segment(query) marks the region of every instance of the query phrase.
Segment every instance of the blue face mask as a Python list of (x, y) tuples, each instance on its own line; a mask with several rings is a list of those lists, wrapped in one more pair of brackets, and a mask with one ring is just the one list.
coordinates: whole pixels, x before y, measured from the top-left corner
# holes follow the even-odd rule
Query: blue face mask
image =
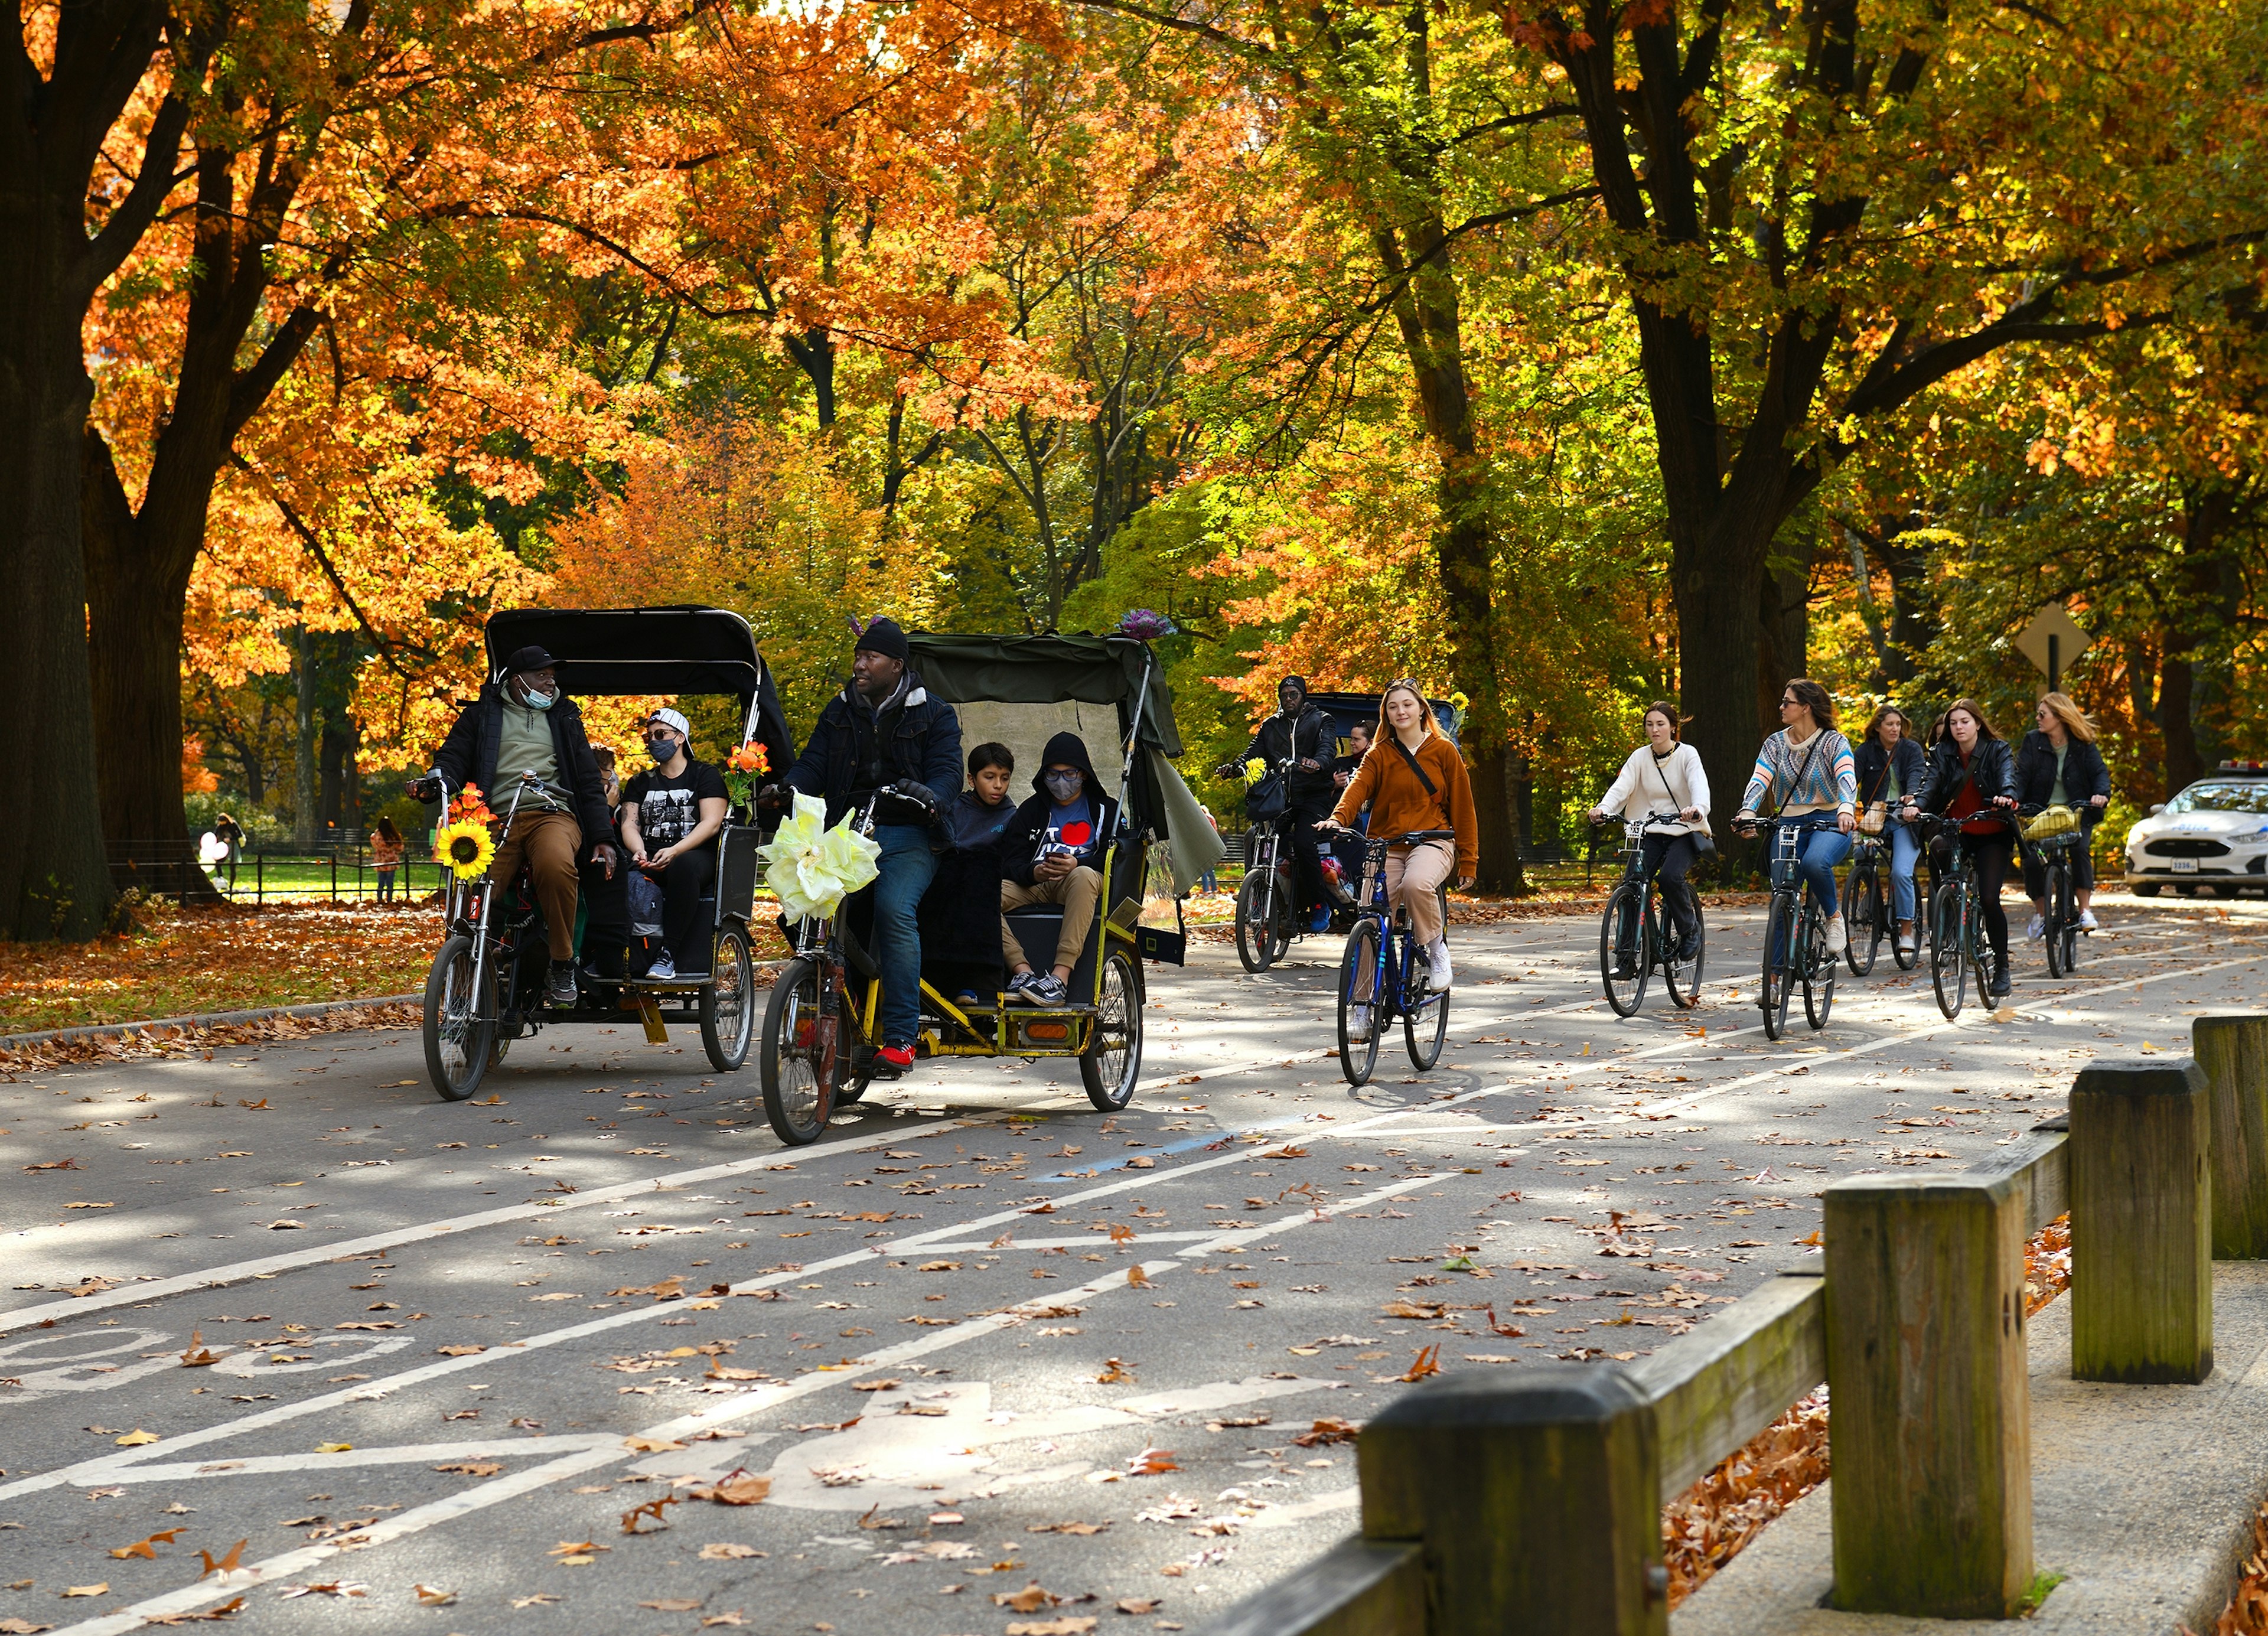
[(557, 696), (556, 693), (544, 694), (527, 689), (525, 696), (525, 703), (527, 708), (541, 711), (548, 711), (556, 702)]

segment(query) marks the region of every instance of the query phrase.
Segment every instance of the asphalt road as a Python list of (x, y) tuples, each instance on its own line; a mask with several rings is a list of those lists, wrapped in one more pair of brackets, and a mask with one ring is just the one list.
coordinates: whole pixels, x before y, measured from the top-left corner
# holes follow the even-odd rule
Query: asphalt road
[[(1452, 1045), (1434, 1072), (1411, 1072), (1395, 1039), (1367, 1089), (1349, 1090), (1330, 1052), (1333, 947), (1316, 939), (1256, 979), (1218, 941), (1152, 975), (1143, 1088), (1124, 1114), (1095, 1114), (1069, 1065), (964, 1063), (878, 1089), (814, 1148), (783, 1151), (762, 1119), (755, 1072), (713, 1076), (692, 1033), (650, 1048), (634, 1028), (561, 1028), (519, 1047), (471, 1104), (434, 1099), (414, 1035), (364, 1033), (193, 1059), (74, 1069), (0, 1086), (6, 1267), (0, 1327), (0, 1631), (119, 1632), (236, 1603), (246, 1631), (679, 1632), (742, 1626), (833, 1636), (1003, 1636), (1012, 1624), (1098, 1619), (1101, 1632), (1191, 1627), (1353, 1528), (1353, 1451), (1313, 1427), (1372, 1415), (1423, 1357), (1447, 1373), (1645, 1353), (1798, 1256), (1835, 1176), (1971, 1162), (2061, 1106), (2072, 1074), (2095, 1057), (2185, 1050), (2190, 1015), (2264, 1003), (2262, 907), (2111, 901), (2075, 978), (2053, 985), (2027, 948), (2012, 1010), (1944, 1023), (1919, 973), (1844, 980), (1829, 1028), (1765, 1043), (1750, 1001), (1760, 910), (1719, 911), (1705, 1006), (1615, 1020), (1599, 995), (1592, 917), (1459, 927)], [(760, 1505), (704, 1499), (753, 1477), (770, 1484)]]

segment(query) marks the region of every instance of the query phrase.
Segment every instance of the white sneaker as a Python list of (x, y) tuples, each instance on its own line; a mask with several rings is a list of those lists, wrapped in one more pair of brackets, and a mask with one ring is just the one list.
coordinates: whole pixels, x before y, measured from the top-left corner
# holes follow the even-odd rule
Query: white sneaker
[(1445, 992), (1452, 987), (1452, 966), (1445, 938), (1438, 938), (1425, 947), (1429, 963), (1428, 984), (1435, 992)]
[(2039, 940), (2043, 935), (2045, 925), (2044, 917), (2035, 913), (2029, 920), (2027, 927), (2027, 940)]
[(1916, 937), (1914, 932), (1908, 932), (1896, 935), (1896, 951), (1903, 954), (1911, 954), (1916, 952)]
[(1847, 940), (1845, 924), (1843, 915), (1837, 914), (1829, 917), (1825, 924), (1825, 935), (1828, 951), (1833, 954), (1840, 954), (1845, 950)]
[(2098, 928), (2096, 919), (2091, 910), (2081, 911), (2078, 924), (2080, 930), (2091, 932)]
[(1351, 1007), (1349, 1017), (1348, 1035), (1351, 1043), (1367, 1043), (1372, 1030), (1371, 1008), (1368, 1005), (1359, 1005)]

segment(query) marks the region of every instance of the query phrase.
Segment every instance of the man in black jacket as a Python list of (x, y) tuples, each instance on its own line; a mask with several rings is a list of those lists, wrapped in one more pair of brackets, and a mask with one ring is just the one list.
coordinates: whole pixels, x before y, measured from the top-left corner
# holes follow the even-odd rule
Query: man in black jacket
[[(489, 879), (509, 883), (526, 859), (544, 919), (550, 961), (545, 999), (555, 1006), (572, 1006), (578, 997), (572, 967), (579, 878), (578, 858), (586, 840), (593, 887), (615, 885), (616, 855), (603, 785), (578, 709), (558, 685), (559, 662), (539, 645), (518, 649), (459, 717), (434, 760), (433, 770), (453, 791), (475, 785), (501, 817), (524, 775), (534, 776), (509, 830), (498, 844)], [(605, 935), (614, 918), (607, 911), (620, 892), (593, 891), (593, 944), (603, 950), (598, 965), (602, 975), (620, 976), (624, 937)], [(427, 798), (431, 789), (422, 780), (409, 786), (412, 793)]]
[(1244, 763), (1255, 758), (1263, 761), (1271, 773), (1289, 760), (1285, 780), (1286, 809), (1278, 830), (1291, 841), (1294, 861), (1294, 881), (1301, 915), (1310, 915), (1324, 898), (1316, 821), (1330, 816), (1336, 800), (1335, 740), (1327, 714), (1308, 702), (1305, 677), (1288, 674), (1278, 684), (1279, 711), (1264, 720), (1243, 754), (1216, 770), (1216, 777), (1238, 777)]
[(856, 642), (851, 682), (823, 709), (803, 755), (782, 780), (787, 788), (825, 799), (829, 822), (887, 785), (900, 792), (878, 802), (874, 838), (879, 844), (873, 949), (883, 986), (879, 1072), (892, 1078), (911, 1065), (919, 1022), (921, 950), (917, 909), (937, 868), (930, 829), (960, 792), (961, 733), (956, 711), (929, 694), (910, 663), (908, 639), (895, 621), (879, 616), (867, 625)]

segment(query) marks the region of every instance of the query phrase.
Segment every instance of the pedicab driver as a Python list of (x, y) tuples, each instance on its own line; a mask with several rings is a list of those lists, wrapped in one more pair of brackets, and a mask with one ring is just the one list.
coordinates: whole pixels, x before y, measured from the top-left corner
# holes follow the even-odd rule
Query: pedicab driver
[[(824, 707), (804, 753), (782, 780), (786, 788), (824, 799), (830, 824), (885, 785), (905, 792), (884, 797), (876, 807), (877, 867), (873, 948), (883, 988), (880, 1021), (883, 1043), (875, 1065), (878, 1075), (893, 1078), (911, 1066), (918, 1031), (921, 959), (917, 910), (938, 866), (932, 830), (961, 791), (961, 731), (956, 711), (929, 694), (910, 663), (908, 639), (895, 621), (880, 616), (868, 624), (856, 643), (850, 682)], [(784, 800), (776, 787), (767, 792), (770, 806)]]
[[(578, 887), (578, 858), (585, 836), (600, 837), (586, 853), (587, 865), (593, 868), (593, 924), (596, 933), (615, 871), (616, 854), (604, 788), (578, 710), (559, 686), (558, 662), (539, 645), (515, 650), (497, 679), (484, 683), (476, 699), (460, 713), (432, 764), (453, 792), (468, 784), (477, 786), (500, 815), (523, 774), (534, 773), (541, 782), (522, 797), (510, 829), (499, 841), (490, 874), (490, 881), (511, 882), (525, 856), (546, 925), (549, 962), (545, 993), (549, 1005), (572, 1007), (578, 998), (573, 968)], [(613, 976), (621, 975), (621, 940), (593, 936), (593, 945), (614, 950)], [(410, 783), (409, 792), (428, 800), (431, 786), (423, 780)]]

